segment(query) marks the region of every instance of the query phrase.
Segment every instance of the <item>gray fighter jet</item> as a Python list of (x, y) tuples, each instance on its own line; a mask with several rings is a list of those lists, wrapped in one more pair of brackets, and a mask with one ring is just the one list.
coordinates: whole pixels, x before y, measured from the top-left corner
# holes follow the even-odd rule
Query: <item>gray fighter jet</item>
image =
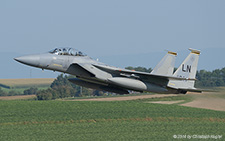
[(75, 49), (71, 48), (57, 48), (47, 53), (23, 56), (15, 58), (14, 59), (19, 62), (31, 66), (49, 70), (57, 71), (70, 74), (77, 77), (69, 80), (71, 82), (78, 85), (94, 89), (116, 93), (123, 94), (127, 94), (131, 91), (135, 91), (142, 92), (144, 91), (160, 93), (179, 93), (184, 94), (188, 91), (201, 92), (201, 90), (199, 90), (194, 87), (195, 79), (200, 52), (199, 50), (189, 49), (191, 52), (188, 56), (176, 71), (177, 72), (173, 73), (174, 69), (175, 60), (177, 53), (169, 51), (167, 53), (151, 73), (148, 73), (124, 69), (119, 68), (107, 65), (103, 63), (97, 61), (89, 57), (85, 54)]

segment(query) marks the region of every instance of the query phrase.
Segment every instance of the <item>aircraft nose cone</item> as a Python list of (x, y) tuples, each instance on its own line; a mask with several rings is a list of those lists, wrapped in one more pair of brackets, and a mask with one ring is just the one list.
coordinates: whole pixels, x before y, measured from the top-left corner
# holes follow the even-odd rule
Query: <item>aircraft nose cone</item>
[(39, 65), (40, 61), (40, 55), (26, 55), (28, 56), (23, 56), (14, 58), (14, 60), (15, 60), (21, 63), (28, 65), (37, 67)]

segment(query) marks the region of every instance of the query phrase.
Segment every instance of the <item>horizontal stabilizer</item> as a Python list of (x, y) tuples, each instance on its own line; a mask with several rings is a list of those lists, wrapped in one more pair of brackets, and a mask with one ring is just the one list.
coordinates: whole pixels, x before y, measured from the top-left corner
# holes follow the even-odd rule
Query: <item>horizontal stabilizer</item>
[(192, 92), (202, 93), (202, 90), (200, 89), (182, 89), (180, 90)]
[(184, 88), (177, 88), (169, 86), (168, 87), (179, 91), (183, 91), (196, 92), (200, 93), (205, 92), (220, 92), (218, 90), (210, 89), (206, 89), (192, 88), (186, 88), (188, 89)]

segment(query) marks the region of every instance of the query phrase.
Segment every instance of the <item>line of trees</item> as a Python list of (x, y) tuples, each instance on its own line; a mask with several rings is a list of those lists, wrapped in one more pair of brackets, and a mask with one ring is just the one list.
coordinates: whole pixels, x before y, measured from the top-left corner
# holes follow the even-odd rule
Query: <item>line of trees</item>
[(38, 88), (34, 87), (32, 87), (23, 91), (23, 93), (18, 91), (12, 90), (8, 91), (10, 92), (5, 91), (4, 92), (0, 86), (0, 96), (8, 96), (23, 95), (32, 95), (37, 93), (38, 92)]
[(196, 87), (214, 87), (225, 86), (225, 68), (221, 68), (223, 69), (218, 69), (211, 71), (213, 72), (204, 70), (197, 71), (196, 77), (197, 79), (196, 83)]
[(36, 95), (38, 100), (48, 100), (62, 98), (71, 97), (75, 97), (92, 96), (102, 96), (106, 94), (100, 91), (87, 88), (83, 87), (81, 87), (72, 83), (68, 81), (68, 79), (74, 77), (69, 75), (69, 76), (61, 74), (57, 78), (51, 85), (47, 90), (44, 90), (38, 91)]
[(12, 90), (8, 92), (2, 90), (1, 86), (0, 89), (0, 96), (11, 96), (18, 95), (18, 92)]
[(150, 73), (152, 70), (152, 68), (148, 68), (142, 67), (138, 66), (140, 67), (135, 67), (129, 66), (124, 69), (139, 71), (144, 72), (146, 72)]

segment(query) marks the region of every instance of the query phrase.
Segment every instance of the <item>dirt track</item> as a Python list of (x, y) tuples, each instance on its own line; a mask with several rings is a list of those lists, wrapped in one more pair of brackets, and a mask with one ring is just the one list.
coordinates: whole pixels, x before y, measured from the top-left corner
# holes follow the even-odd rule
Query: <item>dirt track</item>
[(171, 95), (165, 94), (156, 94), (154, 95), (148, 95), (132, 96), (117, 97), (101, 98), (85, 99), (77, 99), (72, 101), (119, 101), (134, 100), (138, 99), (153, 98), (164, 97), (175, 96), (179, 96), (175, 94), (169, 94)]
[(215, 110), (220, 111), (225, 111), (225, 97), (223, 97), (225, 94), (219, 93), (214, 93), (210, 92), (212, 93), (206, 93), (198, 94), (192, 93), (194, 94), (188, 94), (191, 95), (194, 99), (194, 100), (190, 102), (182, 104), (180, 105), (184, 106), (200, 108), (207, 109)]
[[(190, 107), (200, 108), (207, 109), (215, 110), (220, 111), (225, 111), (225, 93), (207, 92), (209, 93), (190, 93), (186, 95), (192, 96), (194, 100), (190, 102), (182, 104), (179, 105)], [(132, 100), (150, 98), (166, 97), (171, 96), (179, 96), (175, 94), (156, 94), (154, 95), (146, 95), (136, 96), (118, 97), (102, 98), (84, 99), (77, 99), (73, 101), (119, 101)], [(161, 102), (157, 101), (159, 102), (152, 102), (150, 103), (168, 104), (172, 104), (179, 103), (182, 101), (165, 101)]]

